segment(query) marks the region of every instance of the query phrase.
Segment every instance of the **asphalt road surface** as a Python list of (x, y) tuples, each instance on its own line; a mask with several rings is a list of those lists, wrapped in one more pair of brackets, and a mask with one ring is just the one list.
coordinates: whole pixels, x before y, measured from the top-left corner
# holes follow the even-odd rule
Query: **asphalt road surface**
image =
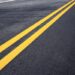
[[(11, 62), (0, 72), (0, 75), (75, 75), (75, 6), (74, 6), (65, 14), (56, 22), (42, 35), (29, 46), (20, 54)], [(1, 45), (8, 40), (22, 31), (28, 27), (44, 17), (56, 9), (57, 9), (67, 2), (67, 1), (63, 0), (65, 1), (50, 2), (49, 0), (48, 2), (44, 0), (44, 2), (42, 3), (43, 0), (41, 0), (40, 4), (38, 3), (40, 1), (38, 0), (38, 2), (35, 1), (34, 0), (34, 4), (30, 4), (24, 5), (26, 4), (19, 6), (19, 1), (16, 7), (15, 5), (17, 4), (14, 2), (9, 2), (13, 4), (14, 5), (12, 5), (8, 3), (4, 3), (0, 5), (1, 6), (0, 9), (0, 43)], [(37, 30), (34, 30), (34, 31), (25, 37), (24, 37), (18, 42), (9, 48), (0, 55), (1, 57), (1, 58), (7, 54), (15, 47), (21, 43), (32, 34)]]

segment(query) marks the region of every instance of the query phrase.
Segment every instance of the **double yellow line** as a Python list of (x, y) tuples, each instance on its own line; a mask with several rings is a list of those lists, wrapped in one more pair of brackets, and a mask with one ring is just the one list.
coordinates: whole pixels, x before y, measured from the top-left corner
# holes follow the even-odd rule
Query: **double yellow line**
[(8, 64), (18, 55), (24, 50), (34, 41), (41, 35), (51, 26), (61, 17), (71, 8), (75, 5), (75, 4), (74, 0), (71, 0), (71, 1), (61, 7), (50, 14), (41, 20), (32, 25), (28, 28), (20, 33), (9, 40), (0, 46), (0, 53), (1, 53), (6, 49), (12, 45), (25, 36), (30, 32), (39, 26), (43, 23), (47, 21), (49, 19), (56, 14), (57, 14), (55, 17), (46, 24), (43, 26), (33, 34), (31, 36), (18, 46), (5, 56), (0, 60), (0, 70), (1, 70)]
[(17, 35), (3, 44), (0, 46), (0, 54), (2, 52), (9, 47), (19, 40), (30, 32), (39, 26), (44, 22), (48, 20), (50, 18), (56, 14), (60, 11), (71, 3), (73, 2), (73, 0), (69, 2), (68, 3), (61, 7), (57, 10), (47, 16), (41, 20), (32, 25), (28, 28)]

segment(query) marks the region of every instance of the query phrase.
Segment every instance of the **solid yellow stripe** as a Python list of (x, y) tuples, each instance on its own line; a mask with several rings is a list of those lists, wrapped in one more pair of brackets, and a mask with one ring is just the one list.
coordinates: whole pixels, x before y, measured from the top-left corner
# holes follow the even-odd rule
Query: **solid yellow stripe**
[(0, 54), (2, 52), (9, 47), (19, 40), (30, 32), (34, 29), (39, 26), (44, 22), (53, 16), (64, 8), (68, 6), (68, 5), (74, 1), (74, 0), (71, 1), (61, 7), (57, 10), (47, 16), (41, 20), (32, 25), (28, 28), (20, 33), (9, 40), (0, 46)]
[[(24, 50), (35, 40), (41, 35), (51, 26), (61, 17), (71, 8), (75, 5), (75, 2), (66, 8), (60, 13), (49, 22), (44, 26), (41, 28), (30, 37), (17, 47), (8, 54), (2, 59), (0, 61), (0, 70), (1, 70), (9, 63), (18, 55)], [(37, 34), (38, 34), (38, 35), (37, 36)]]

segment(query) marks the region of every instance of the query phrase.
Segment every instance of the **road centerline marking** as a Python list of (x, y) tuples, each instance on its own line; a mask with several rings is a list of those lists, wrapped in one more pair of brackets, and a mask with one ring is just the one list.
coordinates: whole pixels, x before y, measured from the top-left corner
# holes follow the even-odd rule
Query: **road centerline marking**
[[(2, 59), (0, 61), (0, 70), (1, 70), (8, 64), (17, 56), (24, 50), (34, 41), (40, 36), (50, 27), (59, 19), (68, 11), (69, 11), (69, 9), (73, 7), (75, 4), (75, 2), (73, 3), (63, 10), (58, 14), (50, 21), (42, 27), (32, 35), (26, 40), (24, 42), (14, 49)], [(37, 36), (37, 34), (38, 34), (38, 35)]]
[(10, 39), (6, 42), (0, 46), (0, 53), (1, 53), (6, 49), (12, 45), (25, 36), (37, 27), (39, 26), (44, 22), (56, 14), (62, 10), (74, 1), (75, 0), (73, 0), (69, 2), (64, 5), (58, 9), (51, 13), (50, 14), (39, 21), (32, 25), (28, 28), (23, 31), (17, 35)]

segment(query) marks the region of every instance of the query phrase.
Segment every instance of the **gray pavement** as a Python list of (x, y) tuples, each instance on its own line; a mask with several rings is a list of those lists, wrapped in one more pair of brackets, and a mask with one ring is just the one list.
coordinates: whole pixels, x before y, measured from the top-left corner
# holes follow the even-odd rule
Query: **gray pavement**
[[(8, 65), (2, 70), (0, 75), (75, 75), (75, 42), (75, 10), (75, 6), (72, 8), (61, 18), (50, 28), (41, 36), (35, 41), (24, 51), (19, 55)], [(35, 7), (29, 7), (28, 9), (24, 7), (11, 8), (5, 9), (7, 8), (1, 8), (0, 13), (0, 41), (1, 45), (3, 43), (23, 30), (28, 27), (32, 24), (34, 23), (45, 16), (53, 11), (58, 8), (66, 2), (55, 2), (57, 3), (56, 5), (54, 1), (54, 5), (52, 5), (52, 6), (46, 3), (46, 5), (42, 4), (43, 5), (35, 5)], [(25, 40), (29, 35), (26, 37), (25, 37), (20, 41), (4, 52), (3, 53), (2, 52), (3, 56), (9, 52), (10, 52), (11, 49), (19, 44)]]

